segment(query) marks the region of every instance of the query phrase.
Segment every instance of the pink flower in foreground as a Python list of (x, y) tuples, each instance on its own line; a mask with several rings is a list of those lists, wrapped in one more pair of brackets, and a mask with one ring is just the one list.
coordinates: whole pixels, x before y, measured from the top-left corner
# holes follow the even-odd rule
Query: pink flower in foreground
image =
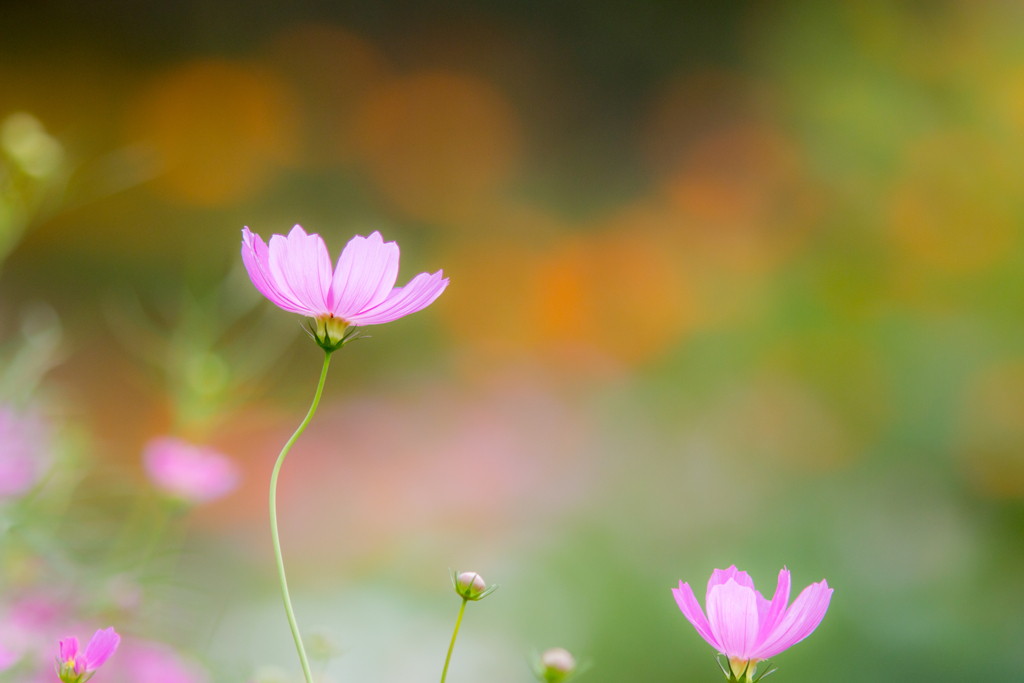
[(681, 582), (679, 588), (672, 591), (681, 610), (700, 635), (720, 653), (728, 656), (734, 680), (738, 680), (746, 672), (747, 681), (752, 680), (757, 663), (775, 656), (810, 635), (820, 623), (828, 608), (832, 592), (825, 580), (807, 586), (787, 609), (790, 593), (790, 572), (785, 568), (780, 571), (777, 588), (771, 601), (766, 600), (754, 587), (754, 583), (746, 572), (738, 571), (735, 565), (726, 570), (716, 569), (709, 581), (706, 597), (707, 618), (701, 609), (689, 584)]
[(59, 655), (56, 663), (57, 672), (61, 680), (65, 683), (85, 683), (95, 672), (117, 649), (120, 642), (120, 636), (114, 631), (113, 626), (103, 630), (97, 630), (88, 644), (84, 652), (79, 652), (79, 643), (76, 637), (63, 638), (59, 644)]
[(192, 504), (206, 503), (222, 497), (233, 491), (238, 486), (241, 477), (239, 468), (233, 460), (211, 448), (196, 446), (182, 440), (170, 437), (161, 437), (150, 440), (145, 446), (143, 456), (146, 472), (153, 484), (165, 494)]
[(449, 282), (442, 272), (418, 274), (403, 287), (395, 287), (399, 268), (400, 249), (395, 242), (385, 242), (378, 231), (367, 237), (355, 236), (347, 243), (334, 269), (324, 240), (317, 234), (309, 235), (297, 224), (287, 236), (273, 235), (268, 248), (261, 237), (243, 228), (242, 256), (245, 267), (255, 287), (273, 303), (285, 310), (314, 318), (318, 320), (318, 342), (335, 345), (342, 341), (346, 327), (380, 324), (393, 321), (427, 307), (443, 292)]
[(45, 423), (34, 413), (24, 413), (6, 405), (0, 405), (0, 496), (18, 496), (26, 493), (36, 485), (49, 467), (49, 435)]

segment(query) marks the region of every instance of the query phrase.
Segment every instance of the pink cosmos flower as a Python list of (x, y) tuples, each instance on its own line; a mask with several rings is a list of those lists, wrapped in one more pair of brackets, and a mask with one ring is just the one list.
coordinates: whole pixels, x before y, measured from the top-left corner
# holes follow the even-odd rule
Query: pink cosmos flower
[(340, 342), (346, 327), (380, 324), (393, 321), (427, 307), (443, 292), (449, 282), (442, 272), (417, 274), (405, 287), (395, 287), (399, 268), (400, 249), (395, 242), (385, 242), (378, 231), (367, 237), (356, 235), (347, 243), (334, 269), (324, 240), (317, 234), (309, 235), (297, 224), (287, 236), (273, 235), (268, 248), (260, 236), (243, 228), (242, 254), (243, 262), (255, 287), (273, 303), (285, 310), (317, 319), (319, 333), (332, 343)]
[(120, 637), (112, 627), (95, 632), (84, 652), (79, 652), (79, 643), (77, 638), (72, 636), (61, 640), (59, 644), (60, 655), (57, 659), (57, 671), (60, 678), (64, 683), (85, 683), (95, 672), (117, 649), (120, 642)]
[(672, 591), (680, 609), (701, 636), (720, 653), (728, 656), (735, 681), (746, 672), (747, 680), (751, 680), (758, 661), (771, 658), (807, 637), (820, 623), (829, 605), (832, 591), (825, 580), (807, 586), (787, 609), (790, 593), (790, 572), (785, 568), (780, 571), (777, 588), (771, 601), (766, 600), (754, 587), (752, 579), (734, 565), (726, 570), (715, 570), (709, 582), (706, 597), (707, 618), (701, 609), (688, 583), (680, 582), (679, 588)]
[(143, 460), (146, 471), (153, 484), (165, 494), (192, 504), (207, 503), (222, 497), (233, 491), (238, 486), (241, 477), (239, 468), (233, 460), (209, 447), (196, 446), (182, 440), (170, 437), (159, 437), (148, 442), (144, 448)]
[(34, 487), (49, 468), (49, 435), (45, 423), (34, 413), (25, 413), (6, 405), (0, 405), (0, 496), (5, 497), (22, 495)]

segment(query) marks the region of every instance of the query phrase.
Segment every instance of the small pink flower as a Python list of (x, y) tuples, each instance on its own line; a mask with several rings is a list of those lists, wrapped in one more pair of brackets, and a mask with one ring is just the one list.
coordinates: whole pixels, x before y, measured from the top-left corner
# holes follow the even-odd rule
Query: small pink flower
[(297, 224), (287, 236), (273, 235), (268, 248), (260, 236), (243, 228), (242, 259), (252, 282), (261, 293), (282, 309), (318, 319), (321, 334), (332, 343), (340, 342), (345, 327), (380, 324), (393, 321), (427, 307), (443, 292), (448, 283), (442, 272), (417, 274), (405, 287), (395, 287), (399, 268), (400, 251), (396, 242), (385, 242), (378, 231), (367, 237), (356, 235), (347, 243), (333, 271), (330, 255), (323, 239), (317, 234), (309, 235)]
[(49, 467), (49, 435), (45, 423), (35, 414), (22, 412), (6, 405), (0, 405), (0, 497), (18, 496), (26, 493), (36, 485)]
[(145, 447), (143, 457), (146, 471), (153, 484), (165, 494), (192, 504), (207, 503), (222, 497), (233, 491), (239, 484), (241, 476), (237, 464), (230, 458), (210, 448), (193, 445), (180, 439), (169, 437), (159, 437), (148, 442)]
[(810, 635), (820, 623), (828, 608), (832, 592), (825, 580), (807, 586), (787, 609), (790, 592), (790, 572), (785, 568), (780, 571), (777, 588), (771, 601), (766, 600), (754, 587), (752, 579), (733, 565), (727, 570), (715, 570), (708, 584), (706, 599), (707, 618), (701, 609), (689, 584), (681, 582), (679, 588), (672, 591), (681, 610), (702, 637), (720, 653), (728, 656), (734, 678), (739, 679), (745, 671), (750, 681), (757, 662), (773, 657)]
[(57, 659), (57, 671), (60, 678), (64, 683), (83, 683), (89, 679), (101, 665), (109, 659), (117, 649), (120, 642), (120, 637), (112, 627), (95, 632), (84, 652), (79, 652), (79, 642), (75, 636), (63, 639), (59, 643), (59, 655)]

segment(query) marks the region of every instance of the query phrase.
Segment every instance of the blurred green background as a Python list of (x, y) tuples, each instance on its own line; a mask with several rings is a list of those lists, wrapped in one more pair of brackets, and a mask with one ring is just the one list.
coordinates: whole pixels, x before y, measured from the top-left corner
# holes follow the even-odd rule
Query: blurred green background
[[(443, 268), (452, 285), (426, 312), (380, 327), (336, 356), (320, 413), (283, 469), (280, 496), (282, 541), (300, 625), (313, 639), (324, 681), (435, 681), (458, 606), (446, 569), (477, 570), (502, 589), (469, 609), (448, 679), (453, 683), (529, 681), (528, 653), (559, 644), (594, 664), (584, 681), (719, 681), (713, 653), (679, 612), (668, 590), (684, 579), (702, 596), (710, 571), (737, 563), (769, 594), (782, 565), (792, 569), (795, 590), (824, 577), (835, 590), (828, 616), (809, 639), (778, 657), (776, 681), (1024, 681), (1024, 6), (999, 0), (692, 2), (121, 2), (41, 0), (0, 5), (0, 256), (0, 333), (11, 396), (46, 415), (59, 434), (54, 473), (43, 493), (9, 508), (0, 558), (7, 624), (27, 596), (53, 607), (61, 624), (113, 625), (126, 636), (170, 644), (191, 669), (135, 683), (298, 680), (299, 671), (277, 590), (266, 517), (266, 488), (273, 459), (311, 400), (322, 353), (300, 331), (295, 317), (262, 302), (239, 266), (241, 226), (268, 237), (297, 223), (324, 236), (334, 258), (351, 236), (378, 229), (404, 249), (400, 285), (417, 272)], [(146, 481), (139, 457), (145, 441), (165, 433), (212, 445), (240, 462), (246, 477), (235, 494), (184, 514), (168, 512)], [(12, 680), (52, 680), (28, 665), (3, 675)]]

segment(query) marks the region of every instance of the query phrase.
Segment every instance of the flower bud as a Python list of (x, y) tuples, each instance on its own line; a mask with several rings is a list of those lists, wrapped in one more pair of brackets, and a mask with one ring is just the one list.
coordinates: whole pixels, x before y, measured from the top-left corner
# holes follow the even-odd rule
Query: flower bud
[(465, 592), (469, 592), (478, 593), (486, 589), (486, 584), (480, 575), (474, 572), (463, 572), (458, 575), (456, 581), (458, 590)]
[(477, 572), (462, 572), (457, 574), (453, 571), (452, 576), (453, 586), (457, 594), (466, 600), (471, 600), (476, 601), (485, 597), (497, 589), (497, 585), (488, 587), (483, 578)]
[(536, 677), (544, 683), (561, 683), (569, 679), (573, 674), (578, 673), (576, 660), (570, 652), (559, 646), (545, 651), (536, 660), (534, 666)]
[(318, 661), (327, 662), (338, 656), (342, 652), (333, 633), (325, 630), (314, 630), (309, 633), (307, 650), (310, 658)]

